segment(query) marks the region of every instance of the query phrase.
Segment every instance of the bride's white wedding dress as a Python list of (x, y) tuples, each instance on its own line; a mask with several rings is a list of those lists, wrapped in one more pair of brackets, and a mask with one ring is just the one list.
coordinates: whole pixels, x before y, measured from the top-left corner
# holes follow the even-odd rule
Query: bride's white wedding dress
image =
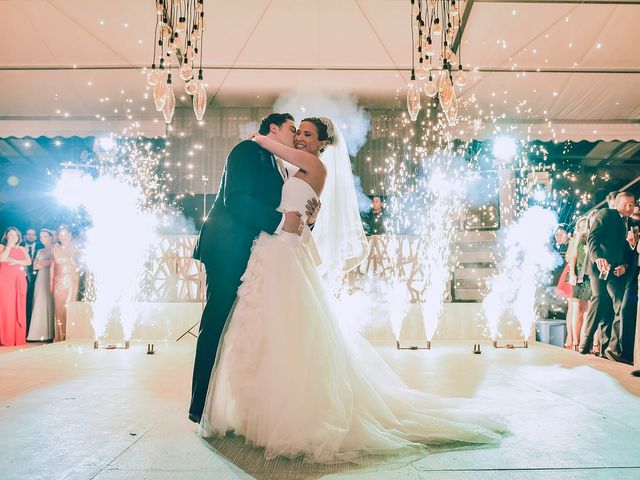
[[(441, 398), (408, 388), (366, 341), (356, 335), (344, 333), (334, 312), (333, 298), (326, 293), (308, 248), (299, 236), (284, 232), (273, 236), (262, 233), (256, 241), (220, 346), (210, 384), (202, 424), (204, 436), (221, 435), (231, 431), (244, 436), (249, 443), (264, 447), (266, 457), (304, 455), (306, 460), (320, 462), (341, 460), (354, 461), (362, 455), (394, 453), (403, 448), (425, 448), (421, 445), (457, 441), (476, 443), (498, 443), (505, 428), (498, 416), (472, 412), (469, 401)], [(280, 210), (305, 212), (306, 200), (316, 196), (312, 188), (300, 178), (292, 177), (284, 183)]]

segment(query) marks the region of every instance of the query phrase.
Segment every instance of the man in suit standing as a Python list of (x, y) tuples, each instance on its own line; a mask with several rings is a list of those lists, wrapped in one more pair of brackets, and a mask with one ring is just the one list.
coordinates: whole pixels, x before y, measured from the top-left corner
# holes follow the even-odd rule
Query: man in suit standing
[[(589, 262), (587, 268), (591, 284), (592, 294), (589, 304), (587, 316), (579, 348), (580, 353), (585, 354), (589, 353), (593, 337), (599, 324), (602, 337), (601, 354), (614, 361), (620, 361), (622, 353), (620, 333), (622, 304), (627, 282), (627, 274), (630, 268), (631, 250), (626, 240), (628, 218), (632, 215), (635, 202), (633, 194), (626, 192), (619, 192), (615, 198), (615, 208), (601, 209), (594, 218), (588, 233)], [(609, 299), (613, 306), (613, 318), (608, 307)]]
[(640, 237), (639, 233), (640, 227), (640, 210), (636, 202), (633, 215), (628, 219), (628, 226), (627, 239), (632, 250), (630, 265), (626, 287), (622, 305), (622, 311), (621, 315), (622, 321), (622, 357), (625, 362), (634, 363), (634, 350), (638, 347), (637, 342), (637, 333), (638, 285), (640, 270), (640, 262), (638, 248), (640, 248)]
[(31, 260), (31, 264), (25, 268), (26, 278), (27, 278), (26, 317), (26, 328), (28, 333), (29, 330), (33, 305), (33, 301), (34, 289), (37, 272), (33, 270), (33, 266), (37, 251), (41, 248), (37, 242), (37, 235), (35, 229), (31, 228), (28, 228), (25, 233), (23, 245), (29, 255)]
[[(300, 212), (288, 212), (284, 214), (276, 210), (280, 203), (282, 186), (288, 175), (282, 161), (253, 141), (245, 140), (235, 146), (227, 158), (218, 193), (211, 209), (201, 229), (193, 256), (205, 265), (207, 293), (206, 305), (202, 314), (194, 364), (189, 419), (199, 424), (203, 411), (210, 378), (214, 363), (217, 349), (225, 323), (236, 298), (236, 293), (247, 265), (253, 241), (261, 231), (271, 234), (278, 234), (281, 230), (301, 234), (303, 225)], [(296, 129), (293, 117), (289, 114), (274, 113), (262, 120), (258, 133), (268, 136), (282, 144), (293, 147)]]

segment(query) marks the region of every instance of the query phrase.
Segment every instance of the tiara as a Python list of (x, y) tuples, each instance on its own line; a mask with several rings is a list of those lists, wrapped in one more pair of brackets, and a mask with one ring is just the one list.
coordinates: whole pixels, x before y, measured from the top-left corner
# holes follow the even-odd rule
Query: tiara
[(335, 134), (333, 122), (327, 117), (321, 116), (317, 118), (326, 126), (327, 130), (327, 135), (330, 142), (333, 142)]

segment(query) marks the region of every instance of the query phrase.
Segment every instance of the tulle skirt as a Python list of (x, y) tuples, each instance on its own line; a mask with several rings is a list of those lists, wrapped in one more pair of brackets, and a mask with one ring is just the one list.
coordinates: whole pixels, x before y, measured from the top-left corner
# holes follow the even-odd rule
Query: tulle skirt
[(340, 327), (335, 312), (334, 298), (326, 293), (307, 247), (297, 236), (288, 234), (273, 236), (262, 233), (255, 242), (237, 299), (227, 322), (210, 382), (202, 425), (203, 436), (225, 435), (229, 431), (244, 436), (249, 443), (265, 448), (265, 457), (304, 455), (305, 460), (315, 462), (356, 461), (364, 455), (397, 453), (403, 449), (425, 451), (425, 445), (458, 441), (480, 444), (499, 442), (506, 428), (499, 416), (471, 411), (469, 401), (442, 398), (408, 388), (371, 346), (357, 334), (345, 334)]

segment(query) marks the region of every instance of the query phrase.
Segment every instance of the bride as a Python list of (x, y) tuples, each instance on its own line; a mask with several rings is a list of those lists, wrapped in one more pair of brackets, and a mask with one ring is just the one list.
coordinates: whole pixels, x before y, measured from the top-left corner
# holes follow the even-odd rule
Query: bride
[[(245, 437), (248, 443), (264, 447), (266, 459), (281, 455), (289, 457), (304, 455), (305, 460), (314, 462), (353, 461), (366, 454), (388, 454), (403, 449), (425, 449), (424, 445), (457, 441), (473, 443), (498, 443), (506, 429), (498, 417), (471, 411), (468, 401), (442, 398), (411, 389), (397, 376), (371, 346), (358, 335), (344, 333), (335, 312), (334, 298), (326, 291), (305, 238), (286, 232), (271, 236), (263, 232), (256, 240), (218, 351), (201, 424), (203, 436), (223, 435), (232, 431)], [(304, 212), (308, 199), (319, 197), (331, 177), (326, 193), (345, 193), (353, 183), (349, 160), (341, 135), (329, 119), (313, 117), (302, 121), (296, 136), (294, 149), (259, 135), (254, 140), (261, 146), (301, 169), (284, 183), (279, 210)], [(336, 235), (343, 234), (341, 259), (348, 264), (362, 244), (361, 228), (331, 216), (328, 220), (341, 231), (333, 232), (334, 250), (340, 243)], [(322, 215), (337, 211), (341, 218), (354, 218), (340, 209), (349, 209), (347, 204), (324, 198)], [(334, 176), (320, 159), (322, 155), (340, 159), (333, 163)], [(328, 150), (341, 148), (344, 154), (336, 155)], [(330, 212), (324, 208), (333, 201)]]

